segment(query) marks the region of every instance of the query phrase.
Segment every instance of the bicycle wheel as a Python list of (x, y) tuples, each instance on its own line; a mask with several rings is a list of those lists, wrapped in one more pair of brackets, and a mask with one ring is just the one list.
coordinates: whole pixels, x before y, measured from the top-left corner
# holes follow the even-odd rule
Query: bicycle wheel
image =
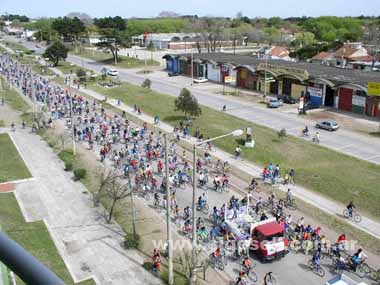
[(265, 278), (265, 281), (267, 285), (277, 285), (277, 281), (275, 277), (271, 274), (269, 276), (268, 274)]
[(360, 223), (362, 219), (361, 215), (357, 213), (354, 213), (353, 218), (356, 223)]
[(325, 272), (323, 268), (322, 267), (318, 267), (316, 271), (317, 275), (321, 276), (319, 277), (324, 277), (325, 276)]
[(254, 283), (258, 281), (258, 276), (256, 272), (252, 270), (251, 270), (248, 275), (248, 277), (250, 280), (250, 281), (254, 282)]
[(346, 209), (343, 210), (343, 215), (345, 218), (349, 218), (349, 211)]
[(380, 270), (376, 271), (372, 271), (370, 274), (370, 277), (375, 281), (380, 282)]
[(224, 271), (225, 266), (223, 262), (220, 260), (218, 262), (218, 269), (222, 271)]
[(370, 270), (369, 266), (365, 263), (364, 263), (360, 265), (359, 265), (356, 272), (359, 277), (363, 278), (369, 275), (370, 271)]

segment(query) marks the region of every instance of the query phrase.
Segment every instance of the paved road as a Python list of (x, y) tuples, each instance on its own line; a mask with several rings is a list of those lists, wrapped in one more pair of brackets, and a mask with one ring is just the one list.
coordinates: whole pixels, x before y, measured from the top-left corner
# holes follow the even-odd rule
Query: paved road
[(37, 136), (26, 131), (18, 130), (11, 135), (20, 152), (30, 169), (35, 180), (27, 183), (18, 184), (16, 190), (16, 196), (25, 217), (27, 221), (44, 220), (59, 252), (76, 282), (94, 276), (98, 284), (107, 285), (126, 284), (124, 280), (128, 280), (134, 284), (161, 284), (160, 280), (141, 267), (145, 259), (135, 251), (126, 251), (120, 247), (124, 234), (120, 227), (114, 224), (105, 224), (103, 216), (103, 209), (95, 209), (85, 187), (81, 184), (73, 181), (69, 172), (64, 172), (62, 163), (44, 141)]
[[(277, 130), (285, 128), (289, 134), (300, 136), (301, 132), (305, 125), (312, 126), (316, 123), (293, 115), (267, 109), (252, 103), (245, 102), (229, 97), (224, 97), (200, 90), (196, 87), (194, 87), (187, 86), (197, 98), (201, 104), (220, 111), (223, 105), (228, 106), (227, 113), (246, 120)], [(321, 145), (326, 146), (335, 150), (373, 163), (380, 164), (380, 140), (374, 138), (370, 138), (341, 129), (338, 132), (330, 133), (326, 131), (320, 131)], [(156, 91), (174, 96), (178, 96), (182, 87), (172, 83), (168, 83), (167, 79), (157, 79), (152, 76), (148, 76), (152, 81), (152, 89)], [(120, 79), (121, 79), (140, 86), (146, 76), (138, 74), (134, 71), (129, 71), (125, 69), (118, 69)], [(93, 61), (87, 59), (83, 61), (84, 67), (100, 72), (104, 66)], [(70, 55), (67, 60), (78, 65), (83, 64), (80, 57)], [(315, 128), (311, 128), (311, 132), (315, 132)]]
[[(299, 137), (305, 125), (314, 126), (315, 122), (290, 114), (270, 110), (256, 104), (241, 101), (235, 98), (225, 97), (201, 90), (195, 86), (187, 86), (187, 88), (191, 90), (201, 104), (220, 111), (224, 104), (228, 108), (227, 113), (246, 120), (277, 130), (285, 128), (289, 134)], [(326, 146), (337, 151), (374, 163), (380, 164), (380, 140), (368, 137), (342, 129), (337, 132), (331, 133), (324, 131), (320, 131), (321, 145)], [(167, 77), (157, 78), (153, 76), (148, 76), (152, 81), (152, 89), (159, 92), (174, 96), (178, 96), (181, 90), (184, 86), (174, 82)], [(135, 70), (122, 69), (118, 68), (120, 79), (135, 84), (140, 85), (146, 77), (145, 75), (137, 74)], [(77, 56), (69, 55), (67, 60), (77, 65), (82, 65), (86, 68), (99, 72), (105, 66), (92, 60), (87, 59), (83, 59)], [(35, 44), (28, 42), (24, 42), (24, 45), (35, 50), (37, 54), (43, 52), (43, 48), (35, 48)], [(315, 132), (314, 127), (310, 127), (311, 131)]]
[[(300, 285), (307, 281), (307, 284), (320, 284), (321, 279), (308, 271), (305, 265), (309, 259), (303, 255), (297, 255), (290, 253), (284, 260), (277, 262), (266, 264), (257, 264), (257, 271), (260, 277), (264, 276), (266, 272), (272, 270), (280, 279), (282, 284), (291, 284)], [(211, 206), (215, 205), (220, 206), (233, 195), (242, 198), (241, 192), (223, 193), (217, 193), (213, 191), (207, 191), (208, 200), (210, 201)], [(246, 162), (231, 160), (230, 155), (218, 149), (212, 153), (213, 157), (228, 159), (234, 167), (246, 172), (247, 168), (253, 170), (254, 166)], [(181, 209), (192, 204), (192, 193), (189, 186), (185, 190), (179, 189), (176, 195), (178, 203)], [(239, 267), (237, 263), (231, 263), (226, 269), (226, 273), (232, 278), (236, 277)], [(135, 116), (132, 108), (123, 104), (119, 106), (115, 100), (108, 100), (108, 103), (119, 109), (123, 110)], [(246, 186), (246, 183), (235, 177), (230, 177), (230, 180), (233, 185), (241, 189)], [(99, 100), (103, 100), (104, 96), (91, 90), (86, 90), (82, 89), (83, 92)], [(139, 118), (151, 124), (154, 124), (154, 119), (146, 114), (141, 114)], [(164, 123), (160, 123), (159, 128), (166, 132), (171, 133), (172, 127)], [(330, 268), (331, 260), (324, 260), (322, 263), (326, 269)], [(209, 252), (213, 251), (216, 246), (205, 245), (205, 250)], [(327, 280), (334, 275), (328, 270), (326, 270), (327, 274), (323, 280)], [(300, 217), (300, 213), (291, 212), (295, 220)], [(204, 191), (198, 188), (197, 193), (197, 197)], [(188, 142), (194, 142), (194, 138), (187, 139)], [(333, 203), (328, 201), (321, 201), (321, 203)], [(302, 191), (299, 188), (297, 193)], [(335, 236), (330, 236), (330, 238), (335, 238)], [(255, 194), (256, 198), (260, 195)], [(317, 200), (319, 198), (311, 197)], [(374, 225), (379, 228), (380, 225)]]

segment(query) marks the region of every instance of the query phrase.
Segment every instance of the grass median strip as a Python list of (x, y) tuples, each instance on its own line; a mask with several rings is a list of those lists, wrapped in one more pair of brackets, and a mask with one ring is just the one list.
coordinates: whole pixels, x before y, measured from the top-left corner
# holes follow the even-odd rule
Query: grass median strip
[(31, 175), (28, 169), (19, 154), (8, 134), (5, 133), (0, 135), (0, 183), (15, 180), (23, 179), (31, 177)]
[(2, 97), (4, 97), (4, 100), (6, 104), (7, 104), (13, 109), (20, 112), (27, 112), (30, 108), (30, 107), (21, 96), (17, 91), (12, 88), (9, 88), (9, 86), (7, 82), (1, 77), (1, 79), (0, 77), (2, 89), (0, 90), (1, 96)]
[[(112, 54), (96, 50), (82, 49), (81, 51), (77, 53), (73, 52), (72, 54), (75, 55), (101, 62), (101, 63), (109, 65), (110, 64), (114, 64), (114, 60), (112, 56)], [(145, 61), (137, 58), (118, 55), (118, 60), (117, 67), (126, 68), (133, 68), (140, 67), (145, 65)], [(146, 63), (148, 66), (157, 66), (160, 64), (156, 61), (151, 59), (147, 59)]]
[[(380, 166), (351, 157), (321, 146), (290, 136), (283, 140), (279, 139), (276, 131), (203, 106), (201, 116), (195, 120), (192, 133), (197, 125), (205, 137), (214, 137), (236, 129), (253, 128), (255, 144), (255, 149), (247, 149), (243, 147), (243, 158), (254, 163), (264, 166), (271, 162), (275, 164), (279, 164), (283, 172), (292, 168), (296, 170), (296, 183), (309, 189), (320, 193), (327, 197), (342, 203), (347, 203), (352, 200), (363, 211), (372, 216), (380, 217), (380, 192), (377, 187), (380, 183)], [(131, 106), (138, 105), (142, 111), (153, 116), (158, 115), (164, 121), (172, 125), (177, 125), (185, 118), (182, 114), (174, 111), (174, 98), (168, 95), (162, 94), (124, 82), (121, 86), (108, 89), (103, 88), (95, 84), (90, 84), (90, 88), (111, 98), (119, 99)], [(242, 144), (243, 140), (230, 137), (223, 140), (216, 141), (215, 145), (232, 154), (238, 144)]]
[[(66, 284), (74, 284), (73, 280), (57, 250), (44, 223), (40, 221), (30, 223), (26, 223), (22, 215), (16, 199), (13, 193), (4, 193), (0, 195), (0, 223), (7, 234), (27, 250), (61, 278)], [(95, 284), (92, 280), (83, 282), (76, 284), (86, 285)], [(17, 284), (24, 284), (21, 280), (17, 279)]]

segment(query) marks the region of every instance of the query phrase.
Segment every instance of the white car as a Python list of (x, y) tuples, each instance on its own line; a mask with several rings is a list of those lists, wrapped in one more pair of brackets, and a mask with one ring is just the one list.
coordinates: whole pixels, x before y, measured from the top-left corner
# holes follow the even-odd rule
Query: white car
[(194, 83), (203, 83), (208, 82), (208, 79), (203, 77), (198, 78), (194, 79)]
[(110, 69), (107, 71), (107, 75), (112, 76), (118, 76), (118, 71), (114, 69)]

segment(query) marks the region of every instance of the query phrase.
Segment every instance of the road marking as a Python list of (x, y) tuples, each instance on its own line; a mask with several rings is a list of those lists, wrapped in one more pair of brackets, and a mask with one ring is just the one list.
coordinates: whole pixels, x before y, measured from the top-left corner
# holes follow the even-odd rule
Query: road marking
[(370, 160), (372, 160), (370, 161), (374, 160), (374, 159), (379, 157), (380, 159), (380, 154), (378, 155), (371, 156), (365, 159)]
[(340, 150), (343, 149), (350, 147), (355, 145), (352, 144), (351, 144), (341, 147), (336, 148)]

